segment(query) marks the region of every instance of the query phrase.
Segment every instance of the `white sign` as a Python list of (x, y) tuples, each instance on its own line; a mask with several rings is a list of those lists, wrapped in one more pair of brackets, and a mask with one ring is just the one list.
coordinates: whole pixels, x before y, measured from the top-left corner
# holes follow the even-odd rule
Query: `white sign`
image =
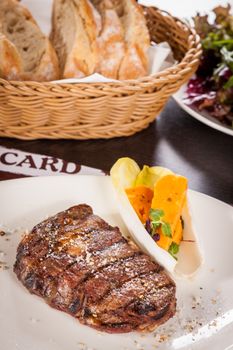
[(84, 166), (76, 163), (70, 162), (57, 158), (50, 156), (43, 155), (31, 153), (26, 152), (14, 149), (10, 149), (0, 146), (0, 171), (7, 172), (29, 176), (40, 176), (73, 174), (92, 175), (105, 175), (102, 171), (97, 169)]

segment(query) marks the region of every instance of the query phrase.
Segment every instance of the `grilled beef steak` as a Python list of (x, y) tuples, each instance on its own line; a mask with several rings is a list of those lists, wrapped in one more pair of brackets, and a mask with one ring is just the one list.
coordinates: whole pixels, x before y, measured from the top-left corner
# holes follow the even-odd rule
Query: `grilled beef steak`
[(83, 204), (71, 208), (52, 217), (35, 226), (31, 232), (23, 238), (18, 247), (14, 270), (18, 278), (29, 291), (44, 298), (49, 305), (55, 308), (66, 312), (79, 319), (80, 322), (102, 331), (113, 333), (136, 331), (151, 331), (174, 315), (176, 303), (174, 283), (161, 266), (139, 250), (137, 246), (123, 237), (117, 227), (112, 227), (98, 216), (94, 215), (90, 206)]

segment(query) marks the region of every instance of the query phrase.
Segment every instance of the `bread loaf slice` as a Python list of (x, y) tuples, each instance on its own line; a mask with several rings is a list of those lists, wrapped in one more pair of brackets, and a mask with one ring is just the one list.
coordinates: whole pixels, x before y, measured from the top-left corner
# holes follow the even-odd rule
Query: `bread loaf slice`
[[(0, 0), (0, 31), (11, 44), (11, 50), (12, 58), (11, 63), (13, 72), (16, 65), (18, 68), (15, 78), (24, 80), (47, 81), (54, 80), (59, 78), (59, 68), (56, 54), (48, 38), (43, 34), (29, 11), (16, 0)], [(19, 63), (19, 57), (20, 57), (22, 64), (21, 70)], [(5, 48), (6, 46), (6, 41), (1, 41)]]
[(123, 14), (121, 18), (123, 23), (125, 36), (126, 46), (126, 53), (122, 61), (119, 72), (119, 80), (128, 79), (136, 79), (148, 75), (148, 49), (150, 45), (150, 37), (146, 22), (146, 20), (141, 7), (137, 4), (135, 0), (120, 0), (123, 4), (123, 10), (117, 5), (117, 1), (114, 3)]
[[(124, 13), (124, 8), (123, 1), (121, 0), (110, 0), (111, 2), (111, 4), (119, 17), (122, 17)], [(101, 4), (106, 0), (91, 0), (92, 4), (98, 9), (98, 8), (103, 5)]]
[[(116, 78), (116, 74), (108, 68), (112, 63), (113, 67), (117, 66), (116, 62), (118, 62), (117, 75), (117, 79), (121, 80), (130, 79), (136, 79), (144, 76), (148, 74), (148, 49), (150, 45), (150, 37), (143, 11), (140, 5), (134, 0), (92, 0), (93, 5), (100, 9), (101, 9), (105, 3), (105, 9), (111, 1), (111, 11), (116, 11), (114, 16), (113, 12), (109, 12), (109, 8), (104, 11), (100, 11), (102, 15), (104, 28), (100, 38), (98, 42), (102, 44), (98, 46), (101, 53), (98, 67), (98, 71), (104, 75)], [(124, 53), (121, 44), (118, 44), (124, 40)], [(119, 59), (121, 56), (121, 61), (119, 65)], [(119, 19), (120, 17), (121, 26), (119, 24)], [(121, 27), (124, 31), (118, 29)], [(124, 37), (122, 40), (122, 33)], [(108, 53), (111, 52), (112, 56)], [(116, 18), (117, 15), (118, 21)]]
[(7, 80), (19, 80), (21, 72), (22, 72), (23, 66), (21, 58), (16, 48), (4, 35), (0, 33), (0, 77)]
[(101, 26), (100, 20), (100, 16), (88, 0), (54, 0), (53, 4), (52, 27), (51, 38), (58, 56), (61, 70), (63, 78), (79, 78), (93, 73), (96, 65), (97, 57), (96, 39)]
[(121, 63), (125, 53), (125, 48), (124, 33), (122, 24), (116, 12), (113, 8), (111, 1), (107, 0), (103, 0), (101, 4), (99, 4), (98, 8), (102, 16), (102, 30), (97, 40), (98, 54), (96, 72), (100, 73), (106, 77), (114, 79), (118, 79), (118, 74)]

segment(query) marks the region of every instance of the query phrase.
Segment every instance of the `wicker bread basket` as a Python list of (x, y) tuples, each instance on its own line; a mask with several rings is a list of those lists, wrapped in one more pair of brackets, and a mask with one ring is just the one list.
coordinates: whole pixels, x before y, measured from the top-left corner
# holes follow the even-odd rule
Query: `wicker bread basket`
[(144, 7), (152, 40), (156, 42), (168, 41), (172, 49), (176, 60), (178, 60), (178, 64), (154, 75), (137, 80), (121, 81), (114, 83), (93, 83), (63, 84), (7, 81), (0, 78), (0, 136), (11, 137), (22, 139), (37, 139), (41, 138), (52, 139), (85, 139), (108, 138), (131, 135), (147, 127), (155, 118), (164, 106), (167, 100), (194, 73), (198, 65), (201, 49), (199, 38), (194, 31), (185, 24), (167, 13), (156, 8), (150, 8)]

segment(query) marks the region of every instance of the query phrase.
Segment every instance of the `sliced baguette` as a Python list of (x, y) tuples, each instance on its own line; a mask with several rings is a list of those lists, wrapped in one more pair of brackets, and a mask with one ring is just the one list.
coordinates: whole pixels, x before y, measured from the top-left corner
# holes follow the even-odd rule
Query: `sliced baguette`
[(97, 57), (96, 39), (100, 28), (100, 17), (97, 12), (88, 0), (54, 0), (53, 6), (52, 25), (51, 39), (53, 43), (59, 59), (61, 71), (63, 78), (79, 78), (93, 73), (96, 65)]
[(0, 31), (14, 47), (18, 54), (14, 55), (16, 61), (12, 60), (12, 67), (16, 65), (20, 67), (16, 62), (19, 58), (20, 57), (22, 64), (21, 72), (19, 72), (18, 79), (23, 80), (46, 81), (54, 80), (59, 78), (59, 69), (57, 57), (55, 52), (47, 37), (43, 34), (29, 11), (16, 0), (0, 0)]
[[(123, 1), (121, 0), (109, 0), (111, 1), (111, 5), (112, 5), (114, 9), (117, 13), (119, 17), (122, 17), (124, 13)], [(99, 9), (102, 5), (105, 0), (91, 0), (94, 6)]]
[[(149, 32), (147, 27), (146, 20), (141, 7), (137, 3), (135, 0), (111, 0), (112, 7), (116, 12), (121, 21), (123, 29), (125, 45), (125, 51), (120, 64), (117, 77), (119, 80), (132, 79), (136, 79), (144, 76), (148, 74), (148, 49), (150, 45), (150, 39)], [(118, 41), (121, 35), (118, 30), (118, 39), (114, 39), (113, 33), (110, 34), (110, 29), (116, 27), (119, 31), (119, 26), (116, 25), (116, 21), (111, 20), (109, 15), (109, 21), (103, 20), (107, 23), (104, 25), (106, 32), (108, 31), (109, 40), (103, 40), (104, 42), (100, 49), (103, 53), (102, 57), (100, 73), (106, 76), (106, 71), (103, 69), (105, 64), (107, 68), (107, 75), (109, 70), (107, 61), (103, 58), (108, 56), (105, 52), (107, 48), (111, 49), (111, 42)], [(100, 9), (105, 4), (110, 2), (107, 0), (92, 0), (93, 5)], [(121, 48), (119, 51), (119, 57), (123, 53)], [(112, 52), (112, 56), (116, 55), (116, 50), (114, 50), (114, 55)], [(102, 16), (104, 17), (103, 11), (101, 11)], [(103, 36), (106, 36), (103, 31)]]
[(114, 79), (118, 79), (118, 72), (123, 58), (125, 53), (125, 48), (124, 33), (122, 24), (115, 10), (114, 10), (111, 2), (104, 0), (98, 8), (102, 16), (102, 22), (103, 24), (101, 33), (97, 40), (98, 54), (97, 64), (96, 68), (96, 72), (100, 73), (106, 77)]
[[(136, 79), (148, 75), (148, 49), (150, 45), (150, 37), (145, 18), (141, 7), (137, 4), (135, 0), (121, 0), (123, 3), (123, 11), (122, 22), (124, 27), (126, 46), (126, 53), (122, 61), (119, 72), (119, 80), (130, 79)], [(116, 6), (117, 4), (116, 0), (115, 2)]]
[(20, 80), (20, 75), (22, 71), (23, 67), (22, 61), (20, 56), (16, 48), (4, 35), (0, 33), (0, 77), (7, 80)]

